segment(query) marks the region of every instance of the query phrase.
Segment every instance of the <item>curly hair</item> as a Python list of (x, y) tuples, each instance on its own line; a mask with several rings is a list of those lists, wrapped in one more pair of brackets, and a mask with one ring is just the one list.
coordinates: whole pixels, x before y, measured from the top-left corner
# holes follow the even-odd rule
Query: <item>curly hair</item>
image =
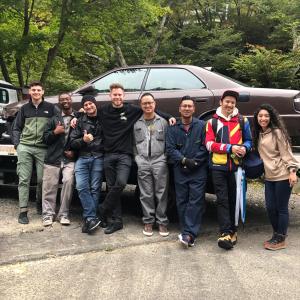
[(258, 148), (258, 145), (259, 135), (262, 130), (262, 129), (258, 122), (258, 115), (261, 110), (265, 110), (268, 111), (270, 118), (270, 122), (268, 126), (271, 130), (276, 129), (280, 129), (286, 142), (287, 146), (291, 144), (291, 141), (284, 123), (278, 112), (274, 107), (269, 104), (261, 104), (255, 112), (254, 114), (253, 123), (253, 145), (255, 150), (259, 149)]

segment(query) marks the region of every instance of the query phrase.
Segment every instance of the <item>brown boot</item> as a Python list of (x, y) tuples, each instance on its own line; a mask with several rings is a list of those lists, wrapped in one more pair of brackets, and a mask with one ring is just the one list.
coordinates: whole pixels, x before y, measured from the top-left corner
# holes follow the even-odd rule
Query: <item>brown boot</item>
[(276, 251), (277, 250), (284, 249), (286, 248), (285, 235), (280, 234), (276, 234), (274, 239), (266, 242), (265, 245), (265, 249), (270, 250)]
[(263, 245), (265, 249), (265, 246), (273, 241), (276, 237), (277, 233), (275, 232), (273, 232), (273, 234), (271, 238), (269, 240), (265, 241), (264, 241)]

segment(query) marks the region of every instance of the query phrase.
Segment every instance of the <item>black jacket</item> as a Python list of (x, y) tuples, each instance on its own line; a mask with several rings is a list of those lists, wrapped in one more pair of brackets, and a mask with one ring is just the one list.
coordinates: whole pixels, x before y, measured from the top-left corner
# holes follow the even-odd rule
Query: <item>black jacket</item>
[[(70, 162), (76, 159), (69, 159), (64, 155), (64, 151), (71, 150), (70, 145), (70, 134), (73, 128), (70, 128), (67, 138), (66, 139), (64, 134), (55, 135), (53, 132), (59, 121), (63, 126), (64, 122), (61, 110), (56, 115), (49, 119), (44, 132), (43, 139), (45, 143), (48, 147), (46, 156), (45, 160), (45, 164), (55, 165), (59, 167), (62, 161), (66, 163)], [(78, 113), (74, 112), (73, 113), (72, 117), (78, 117)]]
[[(70, 138), (70, 143), (71, 149), (78, 151), (78, 156), (102, 156), (104, 152), (103, 141), (103, 133), (101, 124), (98, 117), (89, 117), (86, 115), (82, 115), (78, 120), (77, 125), (75, 129), (71, 131)], [(92, 142), (86, 144), (83, 140), (83, 136), (86, 129), (87, 133), (92, 134), (94, 138)]]

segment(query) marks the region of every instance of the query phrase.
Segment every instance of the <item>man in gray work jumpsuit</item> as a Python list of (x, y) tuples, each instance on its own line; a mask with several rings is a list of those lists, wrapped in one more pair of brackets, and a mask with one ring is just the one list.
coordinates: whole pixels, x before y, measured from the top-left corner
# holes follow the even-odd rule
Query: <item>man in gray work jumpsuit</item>
[(138, 169), (138, 183), (140, 191), (140, 199), (143, 211), (144, 235), (149, 236), (153, 236), (153, 225), (157, 222), (159, 229), (160, 236), (168, 236), (169, 234), (167, 227), (168, 221), (166, 214), (168, 194), (168, 171), (167, 160), (165, 152), (165, 143), (166, 129), (168, 125), (167, 121), (155, 113), (155, 101), (153, 95), (149, 93), (144, 93), (140, 100), (140, 104), (143, 111), (143, 115), (139, 119), (134, 126), (134, 154)]

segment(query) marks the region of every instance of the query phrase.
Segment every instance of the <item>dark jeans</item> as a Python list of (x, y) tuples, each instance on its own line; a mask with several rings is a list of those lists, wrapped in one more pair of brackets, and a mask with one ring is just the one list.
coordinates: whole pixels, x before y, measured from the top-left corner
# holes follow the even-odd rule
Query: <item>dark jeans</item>
[(200, 168), (192, 173), (187, 174), (183, 172), (181, 167), (174, 167), (174, 178), (176, 197), (176, 201), (178, 213), (181, 229), (181, 234), (188, 234), (195, 238), (198, 234), (200, 230), (202, 219), (203, 214), (205, 209), (205, 196), (207, 177), (207, 168)]
[(280, 234), (286, 235), (288, 226), (289, 218), (288, 204), (291, 193), (291, 188), (288, 180), (284, 180), (280, 181), (265, 181), (265, 197), (266, 205), (268, 216), (274, 231)]
[(104, 161), (104, 167), (106, 180), (108, 187), (108, 192), (103, 202), (101, 203), (100, 208), (105, 215), (112, 214), (114, 222), (118, 222), (122, 223), (121, 199), (120, 199), (122, 192), (126, 185), (129, 177), (132, 160), (131, 156), (126, 154), (114, 153), (105, 154)]
[(216, 197), (217, 195), (217, 206), (218, 220), (220, 233), (231, 233), (236, 231), (237, 229), (235, 225), (235, 218), (236, 196), (236, 183), (235, 176), (234, 172), (223, 171), (217, 170), (212, 170), (212, 178), (214, 186)]

